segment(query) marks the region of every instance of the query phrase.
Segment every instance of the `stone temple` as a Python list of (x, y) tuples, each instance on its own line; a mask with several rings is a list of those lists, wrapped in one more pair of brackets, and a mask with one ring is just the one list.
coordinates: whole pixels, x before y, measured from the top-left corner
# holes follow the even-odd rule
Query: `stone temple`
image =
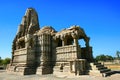
[[(89, 44), (89, 42), (90, 38), (86, 35), (83, 29), (79, 26), (75, 25), (63, 30), (59, 32), (56, 31), (53, 27), (49, 26), (45, 26), (41, 29), (40, 29), (37, 12), (32, 8), (28, 8), (25, 14), (25, 16), (23, 16), (21, 24), (20, 24), (16, 35), (13, 41), (12, 50), (12, 58), (11, 62), (8, 67), (7, 70), (9, 72), (17, 73), (22, 75), (35, 74), (52, 74), (58, 72), (65, 73), (78, 74), (80, 75), (94, 72), (89, 66), (92, 61), (93, 63), (92, 48)], [(85, 43), (85, 47), (81, 47), (78, 40), (82, 40), (83, 39)], [(96, 64), (91, 64), (94, 65)]]

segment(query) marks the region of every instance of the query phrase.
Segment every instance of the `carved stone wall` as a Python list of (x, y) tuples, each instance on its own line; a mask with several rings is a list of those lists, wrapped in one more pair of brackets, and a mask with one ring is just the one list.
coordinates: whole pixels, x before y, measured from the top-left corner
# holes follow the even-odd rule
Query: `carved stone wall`
[(74, 45), (70, 45), (68, 46), (57, 47), (56, 50), (56, 54), (57, 58), (56, 61), (68, 61), (73, 60), (77, 58), (77, 47)]
[[(9, 69), (7, 70), (14, 72), (18, 72), (22, 74), (36, 74), (34, 73), (43, 74), (50, 74), (56, 71), (63, 70), (63, 72), (70, 72), (71, 65), (70, 67), (70, 61), (73, 61), (81, 59), (86, 59), (86, 61), (92, 61), (93, 57), (92, 56), (92, 49), (89, 45), (89, 42), (90, 38), (86, 35), (84, 31), (81, 27), (76, 25), (72, 26), (71, 27), (58, 32), (53, 28), (50, 26), (45, 26), (41, 29), (39, 28), (39, 24), (37, 12), (32, 8), (28, 8), (25, 14), (25, 16), (23, 16), (21, 24), (19, 26), (17, 34), (14, 39), (13, 41), (12, 50), (12, 58)], [(85, 43), (86, 46), (84, 48), (80, 46), (79, 42), (77, 41), (80, 39), (84, 39)], [(81, 60), (77, 62), (79, 63), (80, 61), (80, 65), (83, 67), (85, 65), (84, 62), (86, 62)]]

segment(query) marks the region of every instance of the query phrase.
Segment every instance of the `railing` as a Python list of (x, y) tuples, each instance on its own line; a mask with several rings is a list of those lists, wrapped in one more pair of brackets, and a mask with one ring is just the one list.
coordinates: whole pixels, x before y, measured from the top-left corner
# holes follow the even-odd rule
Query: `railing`
[(76, 49), (77, 49), (75, 45), (71, 45), (67, 46), (57, 47), (56, 49), (57, 53), (56, 51), (57, 54), (61, 53), (65, 53), (68, 52), (66, 53), (76, 51)]
[(69, 61), (69, 60), (77, 58), (77, 46), (73, 45), (68, 45), (70, 46), (66, 46), (58, 47), (56, 49), (56, 53), (57, 61)]
[(27, 54), (27, 49), (25, 48), (21, 48), (23, 49), (19, 49), (14, 51), (14, 55), (18, 55)]

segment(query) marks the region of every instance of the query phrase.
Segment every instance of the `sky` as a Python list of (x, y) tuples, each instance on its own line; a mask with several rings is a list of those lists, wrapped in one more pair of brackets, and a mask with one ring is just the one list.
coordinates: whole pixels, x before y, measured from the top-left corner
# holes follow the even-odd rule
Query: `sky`
[[(116, 56), (116, 51), (120, 51), (120, 6), (120, 1), (118, 0), (11, 0), (13, 1), (7, 0), (1, 0), (0, 3), (0, 55), (3, 59), (7, 57), (11, 58), (12, 47), (12, 43), (15, 36), (17, 32), (18, 27), (21, 22), (22, 18), (23, 17), (25, 13), (27, 8), (32, 7), (37, 11), (39, 17), (39, 21), (40, 27), (41, 28), (46, 25), (52, 26), (56, 31), (59, 31), (65, 28), (68, 28), (73, 25), (78, 25), (83, 28), (87, 35), (88, 36), (90, 37), (90, 46), (94, 47), (93, 48), (93, 53), (94, 57), (98, 55), (103, 54), (107, 55)], [(81, 39), (80, 45), (83, 46), (84, 46), (84, 41), (83, 43)]]

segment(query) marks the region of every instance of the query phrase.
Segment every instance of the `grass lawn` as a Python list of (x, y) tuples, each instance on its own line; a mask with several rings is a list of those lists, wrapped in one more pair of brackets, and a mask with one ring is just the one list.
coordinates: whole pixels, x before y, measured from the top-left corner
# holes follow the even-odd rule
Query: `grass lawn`
[(120, 70), (120, 64), (104, 64), (105, 66), (112, 70)]

